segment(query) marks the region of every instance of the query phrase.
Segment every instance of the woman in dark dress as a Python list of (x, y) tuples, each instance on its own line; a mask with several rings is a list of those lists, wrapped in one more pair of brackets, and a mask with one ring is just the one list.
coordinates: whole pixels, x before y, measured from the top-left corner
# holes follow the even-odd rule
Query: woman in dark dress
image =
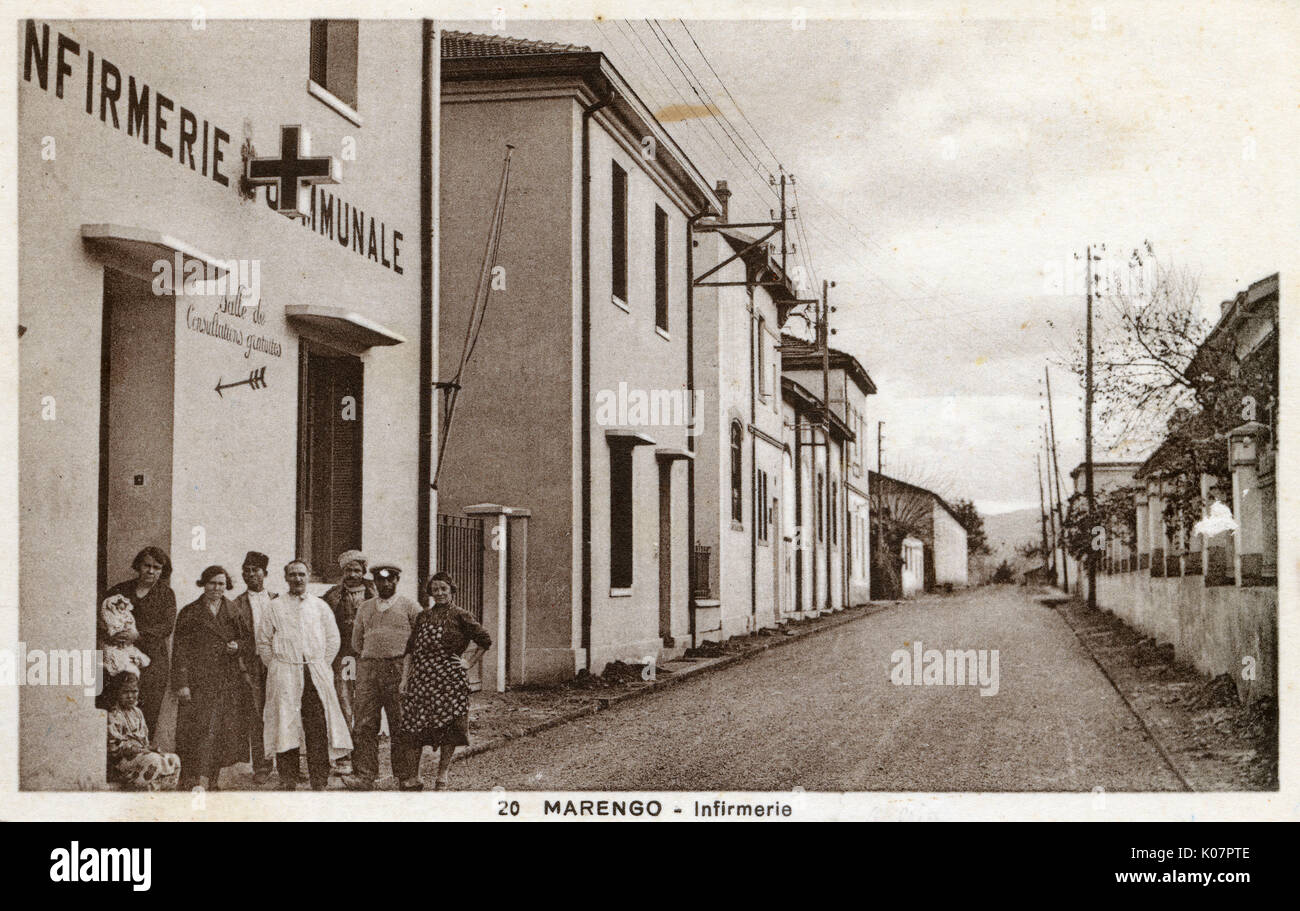
[[(130, 600), (139, 636), (134, 644), (149, 658), (149, 664), (141, 670), (139, 704), (150, 732), (157, 731), (158, 717), (169, 680), (169, 641), (176, 622), (177, 610), (175, 594), (169, 585), (172, 565), (168, 555), (158, 547), (149, 546), (141, 550), (132, 562), (132, 568), (137, 574), (135, 579), (125, 581), (110, 588), (100, 602), (115, 595), (121, 595)], [(105, 634), (100, 620), (100, 635)]]
[(440, 750), (435, 790), (445, 789), (448, 783), (448, 772), (457, 746), (468, 744), (469, 687), (466, 669), (492, 645), (490, 635), (471, 615), (453, 603), (456, 586), (448, 573), (433, 574), (426, 585), (426, 592), (434, 602), (416, 617), (407, 645), (399, 690), (401, 697), (400, 749), (407, 751), (406, 766), (413, 771), (413, 777), (399, 783), (401, 790), (420, 790), (422, 786), (418, 774), (421, 753), (426, 745)]
[(221, 768), (250, 760), (245, 699), (247, 684), (240, 666), (241, 634), (232, 603), (224, 594), (232, 586), (229, 574), (219, 565), (205, 568), (198, 583), (205, 590), (202, 596), (181, 609), (176, 624), (172, 682), (178, 699), (176, 751), (181, 761), (179, 788), (186, 791), (198, 784), (200, 776), (208, 777), (207, 790), (217, 790)]

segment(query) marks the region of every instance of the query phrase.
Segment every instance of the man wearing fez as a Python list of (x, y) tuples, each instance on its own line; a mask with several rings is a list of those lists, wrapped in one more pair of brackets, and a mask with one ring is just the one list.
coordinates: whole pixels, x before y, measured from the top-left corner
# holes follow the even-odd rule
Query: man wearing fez
[[(366, 579), (367, 559), (360, 550), (348, 550), (339, 555), (338, 562), (343, 574), (342, 581), (328, 590), (323, 597), (333, 613), (341, 642), (339, 653), (333, 663), (333, 680), (343, 714), (350, 732), (354, 729), (354, 704), (356, 680), (356, 654), (352, 648), (352, 631), (356, 616), (362, 603), (376, 596), (376, 589), (373, 583)], [(340, 767), (347, 770), (347, 757), (340, 760)]]
[(264, 585), (269, 563), (268, 555), (250, 550), (243, 561), (242, 576), (247, 589), (234, 600), (233, 617), (238, 634), (240, 668), (248, 688), (248, 698), (241, 701), (241, 707), (248, 713), (248, 728), (251, 758), (255, 783), (264, 784), (269, 778), (274, 759), (266, 754), (263, 743), (263, 713), (265, 705), (266, 666), (256, 655), (256, 634), (267, 605), (278, 595), (266, 593)]
[(355, 699), (355, 750), (353, 756), (355, 774), (343, 776), (343, 785), (352, 790), (372, 789), (378, 776), (378, 741), (381, 711), (386, 715), (390, 734), (390, 758), (394, 774), (399, 782), (416, 777), (419, 770), (406, 768), (410, 751), (394, 747), (400, 727), (400, 686), (404, 656), (416, 616), (421, 612), (420, 606), (408, 597), (396, 593), (402, 569), (395, 563), (381, 562), (371, 568), (378, 595), (361, 604), (352, 628), (352, 651), (358, 656)]
[(335, 691), (331, 666), (340, 646), (337, 625), (326, 602), (306, 592), (309, 568), (304, 560), (293, 560), (284, 567), (289, 592), (265, 604), (257, 638), (257, 652), (267, 666), (266, 703), (263, 717), (265, 750), (276, 754), (276, 766), (281, 789), (295, 790), (301, 778), (300, 751), (306, 749), (311, 789), (324, 790), (328, 785), (331, 761), (352, 751), (351, 737)]

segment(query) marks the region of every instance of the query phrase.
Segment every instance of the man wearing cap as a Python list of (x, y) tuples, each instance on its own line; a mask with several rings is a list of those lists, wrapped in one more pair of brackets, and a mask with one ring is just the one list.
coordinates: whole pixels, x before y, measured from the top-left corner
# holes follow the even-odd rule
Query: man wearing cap
[(390, 734), (390, 759), (394, 774), (399, 782), (416, 776), (417, 770), (406, 769), (407, 751), (393, 748), (394, 736), (400, 727), (400, 687), (403, 659), (414, 621), (422, 608), (408, 597), (396, 593), (401, 571), (397, 563), (379, 562), (371, 567), (378, 595), (361, 604), (352, 628), (352, 651), (358, 656), (355, 701), (355, 747), (353, 755), (354, 774), (343, 776), (343, 785), (354, 790), (372, 789), (378, 774), (378, 739), (381, 709), (387, 717)]
[(328, 784), (331, 760), (350, 753), (353, 743), (334, 688), (331, 664), (340, 647), (337, 627), (327, 603), (306, 592), (310, 569), (304, 560), (294, 559), (284, 569), (288, 592), (265, 605), (257, 636), (257, 651), (267, 668), (266, 701), (263, 718), (265, 751), (276, 754), (276, 766), (281, 788), (294, 791), (301, 777), (300, 752), (305, 747), (312, 790), (324, 790)]
[(274, 760), (264, 750), (262, 716), (265, 704), (266, 666), (256, 656), (256, 633), (266, 608), (276, 595), (265, 592), (264, 584), (269, 564), (268, 555), (250, 550), (242, 563), (242, 577), (246, 585), (246, 591), (234, 599), (232, 615), (238, 634), (240, 668), (248, 688), (248, 697), (240, 701), (249, 718), (248, 727), (251, 758), (255, 783), (262, 784), (268, 781)]
[[(342, 580), (323, 595), (335, 618), (341, 645), (339, 653), (333, 663), (334, 686), (350, 732), (354, 729), (354, 706), (356, 679), (356, 655), (352, 647), (352, 631), (357, 613), (362, 603), (376, 596), (376, 589), (373, 583), (365, 578), (367, 567), (367, 557), (360, 550), (348, 550), (339, 555), (338, 562), (343, 574)], [(342, 768), (347, 769), (347, 756), (338, 761)]]

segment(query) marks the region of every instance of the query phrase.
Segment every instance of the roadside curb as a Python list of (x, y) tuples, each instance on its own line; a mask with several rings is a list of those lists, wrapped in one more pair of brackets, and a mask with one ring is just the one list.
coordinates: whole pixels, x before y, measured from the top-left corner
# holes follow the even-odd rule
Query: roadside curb
[(779, 635), (737, 654), (711, 659), (695, 667), (685, 668), (647, 682), (644, 686), (608, 696), (596, 696), (592, 703), (538, 723), (522, 730), (467, 747), (457, 753), (457, 759), (463, 759), (502, 747), (514, 741), (535, 735), (569, 722), (593, 715), (619, 704), (676, 686), (681, 683), (742, 662), (774, 649), (789, 645), (882, 612), (894, 606), (895, 602), (845, 608), (814, 627), (788, 635)]
[[(1062, 621), (1072, 632), (1077, 640), (1119, 696), (1167, 765), (1189, 793), (1198, 791), (1191, 783), (1181, 767), (1175, 762), (1164, 744), (1151, 728), (1143, 714), (1139, 712), (1127, 695), (1114, 678), (1107, 667), (1098, 657), (1095, 651), (1070, 620), (1064, 611), (1056, 609), (1057, 605), (1051, 605)], [(1067, 599), (1068, 602), (1076, 599)]]

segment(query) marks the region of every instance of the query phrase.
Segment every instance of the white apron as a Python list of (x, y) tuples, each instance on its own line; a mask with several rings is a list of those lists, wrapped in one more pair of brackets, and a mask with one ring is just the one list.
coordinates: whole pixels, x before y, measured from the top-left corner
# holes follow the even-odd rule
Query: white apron
[(270, 601), (264, 609), (257, 636), (259, 655), (267, 665), (266, 698), (263, 715), (264, 749), (269, 755), (306, 747), (301, 717), (304, 666), (311, 674), (313, 684), (324, 708), (331, 760), (336, 759), (352, 751), (352, 740), (334, 688), (332, 662), (341, 645), (335, 619), (327, 604), (316, 596), (305, 595), (299, 603), (289, 594)]

